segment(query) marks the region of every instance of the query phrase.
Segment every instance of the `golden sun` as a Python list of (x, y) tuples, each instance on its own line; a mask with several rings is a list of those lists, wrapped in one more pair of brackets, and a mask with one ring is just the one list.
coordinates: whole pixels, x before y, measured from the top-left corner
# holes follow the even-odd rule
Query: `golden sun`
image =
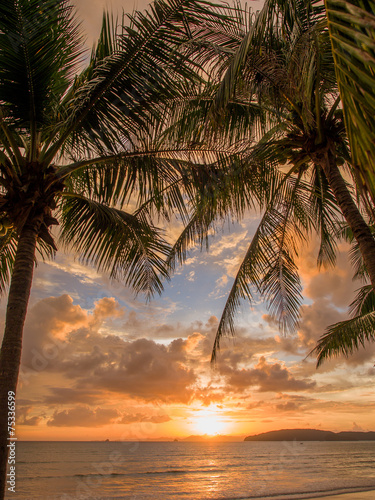
[(194, 422), (194, 428), (202, 434), (213, 435), (217, 434), (223, 430), (225, 426), (225, 423), (219, 420), (217, 414), (206, 414), (196, 418)]

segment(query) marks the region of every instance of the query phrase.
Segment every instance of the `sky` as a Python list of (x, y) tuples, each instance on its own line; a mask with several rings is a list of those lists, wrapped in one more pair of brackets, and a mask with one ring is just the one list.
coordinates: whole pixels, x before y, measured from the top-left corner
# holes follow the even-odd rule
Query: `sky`
[[(219, 318), (239, 264), (255, 231), (260, 214), (247, 214), (242, 221), (228, 224), (211, 237), (209, 252), (192, 249), (185, 264), (178, 269), (162, 295), (147, 303), (120, 283), (112, 282), (103, 274), (83, 265), (74, 254), (59, 252), (54, 261), (37, 264), (25, 328), (17, 410), (17, 438), (27, 440), (113, 440), (180, 439), (190, 435), (209, 434), (231, 435), (239, 439), (244, 436), (284, 428), (315, 428), (334, 431), (351, 430), (375, 430), (374, 343), (347, 359), (339, 358), (327, 362), (317, 370), (315, 357), (306, 357), (328, 325), (347, 318), (347, 307), (360, 283), (353, 282), (346, 245), (341, 245), (336, 268), (318, 271), (316, 264), (316, 246), (313, 241), (300, 251), (299, 262), (303, 284), (304, 305), (301, 310), (301, 322), (295, 334), (282, 336), (260, 300), (251, 306), (244, 302), (237, 317), (237, 333), (234, 339), (224, 339), (215, 367), (210, 364), (211, 351)], [(103, 6), (103, 1), (76, 0), (90, 44), (98, 32)], [(118, 1), (109, 4), (114, 11), (132, 11), (132, 4)], [(4, 322), (5, 298), (1, 302), (0, 317)], [(147, 4), (139, 2), (138, 9)], [(178, 229), (171, 227), (171, 235)]]

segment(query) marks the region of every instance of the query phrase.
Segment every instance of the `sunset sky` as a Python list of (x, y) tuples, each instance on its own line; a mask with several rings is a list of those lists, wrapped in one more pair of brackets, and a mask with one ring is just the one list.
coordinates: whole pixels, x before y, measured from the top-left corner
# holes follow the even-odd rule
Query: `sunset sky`
[[(119, 283), (111, 283), (106, 276), (80, 264), (74, 255), (60, 252), (54, 262), (37, 264), (24, 337), (22, 368), (18, 396), (17, 439), (36, 440), (79, 440), (179, 438), (193, 434), (215, 433), (240, 436), (284, 428), (318, 428), (328, 430), (374, 430), (375, 412), (375, 343), (346, 360), (342, 358), (326, 363), (316, 371), (314, 357), (305, 358), (327, 326), (346, 318), (347, 307), (360, 283), (353, 283), (346, 247), (342, 246), (335, 270), (317, 272), (314, 243), (301, 250), (300, 263), (305, 299), (300, 326), (296, 334), (282, 337), (268, 315), (266, 305), (260, 301), (251, 309), (245, 301), (237, 319), (237, 337), (224, 341), (215, 368), (210, 365), (211, 350), (219, 318), (238, 266), (255, 230), (259, 214), (249, 214), (241, 223), (227, 225), (210, 239), (210, 252), (193, 249), (186, 264), (178, 270), (162, 296), (147, 304)], [(104, 1), (76, 0), (89, 40), (94, 38), (99, 28)], [(107, 2), (116, 11), (132, 11), (133, 3)], [(3, 297), (0, 312), (4, 321), (5, 301)], [(143, 9), (147, 3), (141, 0), (136, 6)], [(171, 227), (171, 234), (177, 234), (177, 227)]]

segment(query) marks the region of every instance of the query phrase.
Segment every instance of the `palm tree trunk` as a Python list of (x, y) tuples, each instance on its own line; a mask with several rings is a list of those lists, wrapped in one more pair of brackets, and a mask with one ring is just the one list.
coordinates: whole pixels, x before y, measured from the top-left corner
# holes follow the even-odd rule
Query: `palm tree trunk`
[(0, 355), (0, 500), (4, 500), (4, 494), (7, 487), (7, 480), (8, 446), (11, 442), (8, 424), (8, 394), (11, 390), (15, 396), (21, 358), (22, 338), (23, 330), (32, 282), (37, 238), (37, 226), (25, 226), (20, 235), (17, 249), (9, 292), (4, 335)]
[(363, 218), (357, 206), (354, 202), (349, 190), (337, 166), (335, 156), (329, 148), (323, 154), (316, 154), (314, 161), (319, 164), (324, 172), (344, 217), (352, 231), (353, 235), (357, 242), (365, 265), (368, 272), (373, 289), (375, 290), (375, 240), (371, 231), (368, 225)]

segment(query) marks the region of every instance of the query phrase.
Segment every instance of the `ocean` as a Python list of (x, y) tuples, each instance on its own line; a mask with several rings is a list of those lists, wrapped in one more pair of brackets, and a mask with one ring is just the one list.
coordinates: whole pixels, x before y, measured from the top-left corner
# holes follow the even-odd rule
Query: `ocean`
[(227, 443), (187, 442), (18, 442), (16, 449), (16, 493), (8, 492), (6, 500), (104, 500), (115, 499), (138, 500), (148, 499), (159, 500), (212, 500), (247, 499), (298, 500), (336, 493), (375, 489), (375, 441), (369, 442), (231, 442)]

